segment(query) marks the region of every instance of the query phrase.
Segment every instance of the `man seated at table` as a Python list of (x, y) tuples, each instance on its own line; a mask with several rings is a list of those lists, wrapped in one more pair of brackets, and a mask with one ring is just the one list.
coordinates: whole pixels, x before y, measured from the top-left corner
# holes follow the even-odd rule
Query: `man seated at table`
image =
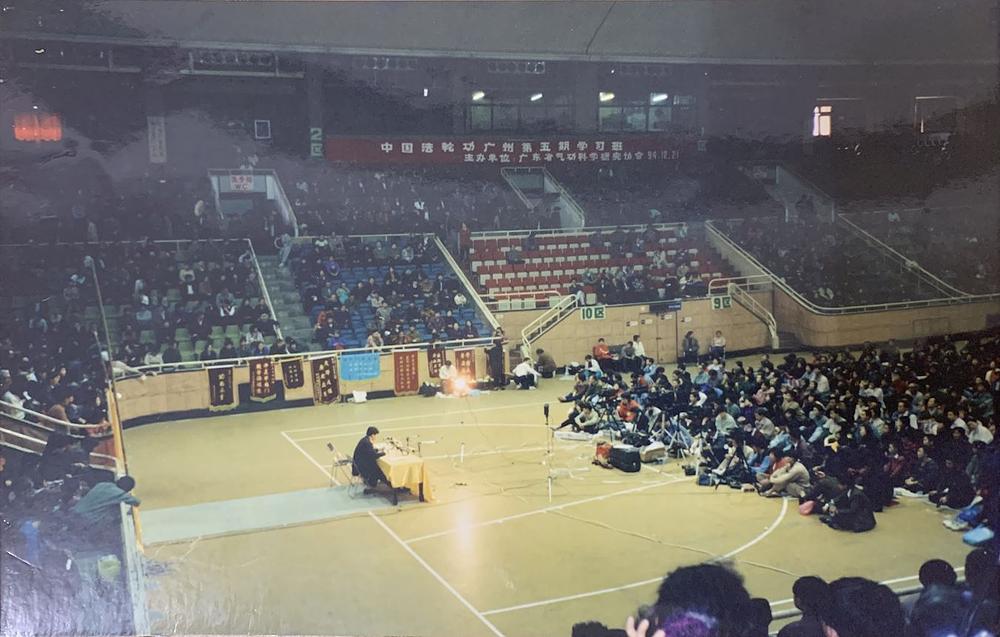
[(537, 385), (537, 380), (540, 375), (534, 368), (530, 359), (525, 359), (512, 370), (513, 378), (519, 389), (536, 389)]
[(369, 426), (364, 437), (357, 444), (353, 454), (352, 475), (361, 476), (366, 486), (365, 494), (373, 493), (379, 482), (389, 484), (388, 480), (376, 461), (386, 453), (377, 449), (375, 447), (379, 431), (375, 426)]

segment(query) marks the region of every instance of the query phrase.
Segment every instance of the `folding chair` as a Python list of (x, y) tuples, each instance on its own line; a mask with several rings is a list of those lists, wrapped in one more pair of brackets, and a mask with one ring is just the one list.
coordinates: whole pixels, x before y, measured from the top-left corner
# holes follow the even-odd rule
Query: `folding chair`
[(342, 484), (346, 485), (349, 497), (355, 498), (363, 492), (365, 487), (364, 483), (360, 475), (357, 476), (353, 475), (353, 460), (350, 455), (340, 452), (333, 443), (328, 442), (327, 447), (332, 455), (332, 459), (330, 471), (330, 486), (333, 487), (337, 481), (338, 476), (343, 478)]

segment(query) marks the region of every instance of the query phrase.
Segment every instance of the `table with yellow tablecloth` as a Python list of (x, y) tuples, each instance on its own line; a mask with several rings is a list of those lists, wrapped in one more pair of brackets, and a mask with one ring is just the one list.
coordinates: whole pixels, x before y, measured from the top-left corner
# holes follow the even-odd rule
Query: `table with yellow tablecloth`
[(411, 493), (419, 495), (421, 501), (429, 501), (433, 499), (432, 492), (424, 459), (416, 455), (400, 455), (387, 455), (379, 457), (377, 461), (380, 468), (386, 476), (392, 488), (407, 488)]

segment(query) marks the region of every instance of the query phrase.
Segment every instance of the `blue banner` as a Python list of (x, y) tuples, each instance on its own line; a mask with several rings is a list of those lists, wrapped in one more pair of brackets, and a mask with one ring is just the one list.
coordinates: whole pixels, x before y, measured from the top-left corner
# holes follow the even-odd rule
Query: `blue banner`
[(380, 355), (377, 353), (359, 353), (355, 354), (346, 354), (340, 356), (340, 376), (341, 380), (350, 381), (355, 381), (366, 380), (376, 378), (380, 375)]

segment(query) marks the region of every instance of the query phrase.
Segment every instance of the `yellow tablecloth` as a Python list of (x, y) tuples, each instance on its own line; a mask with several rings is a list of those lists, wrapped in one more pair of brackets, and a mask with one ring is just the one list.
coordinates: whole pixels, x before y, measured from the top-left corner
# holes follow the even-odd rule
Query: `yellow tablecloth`
[(422, 495), (425, 500), (430, 502), (433, 498), (427, 470), (423, 459), (415, 455), (386, 455), (378, 458), (377, 463), (388, 479), (390, 484), (394, 488), (406, 487), (415, 495), (419, 495), (423, 487)]

